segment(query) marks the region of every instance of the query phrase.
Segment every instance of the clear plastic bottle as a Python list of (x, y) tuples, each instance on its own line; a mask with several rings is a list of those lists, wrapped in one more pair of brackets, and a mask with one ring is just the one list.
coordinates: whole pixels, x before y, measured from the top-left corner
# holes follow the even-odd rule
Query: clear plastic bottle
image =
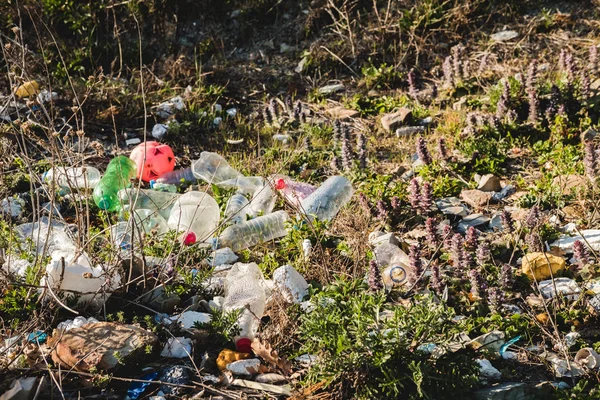
[(301, 208), (304, 213), (311, 218), (315, 216), (320, 220), (332, 220), (343, 206), (351, 199), (353, 193), (353, 189), (349, 180), (342, 176), (333, 176), (329, 178), (310, 195), (301, 201)]
[(408, 276), (411, 270), (409, 257), (404, 251), (394, 244), (388, 243), (384, 243), (384, 244), (377, 246), (374, 250), (376, 260), (379, 267), (383, 268), (382, 277), (384, 284), (387, 290), (391, 290), (392, 288), (406, 285)]
[(253, 197), (250, 203), (250, 208), (254, 216), (269, 215), (274, 209), (277, 198), (276, 193), (272, 189), (269, 183), (264, 185), (264, 186), (254, 193)]
[(49, 170), (42, 175), (43, 182), (50, 183), (55, 182), (57, 186), (63, 188), (92, 189), (97, 185), (101, 178), (101, 174), (99, 170), (90, 166), (85, 166), (83, 167), (55, 167)]
[(218, 183), (217, 186), (224, 189), (236, 189), (237, 193), (248, 194), (253, 195), (257, 191), (261, 189), (265, 184), (264, 178), (257, 176), (252, 176), (248, 177), (244, 176), (241, 176), (236, 178), (223, 181)]
[(181, 195), (175, 202), (172, 208), (168, 221), (169, 228), (179, 231), (185, 232), (184, 237), (184, 244), (190, 244), (204, 240), (214, 233), (219, 223), (220, 217), (220, 209), (218, 204), (211, 196), (206, 193), (197, 191), (192, 191)]
[(264, 216), (258, 217), (240, 224), (232, 225), (226, 228), (222, 233), (217, 240), (217, 248), (229, 247), (235, 252), (248, 248), (262, 242), (266, 242), (272, 240), (285, 236), (287, 232), (285, 222), (290, 218), (285, 211), (281, 210)]
[(246, 215), (251, 213), (248, 199), (244, 195), (240, 194), (235, 194), (230, 197), (227, 203), (224, 214), (231, 224), (238, 224), (242, 223), (246, 221)]
[(168, 219), (175, 201), (182, 195), (175, 193), (133, 188), (127, 188), (119, 191), (118, 194), (118, 198), (122, 205), (124, 211), (128, 211), (140, 209), (148, 209), (159, 213), (163, 218)]
[(242, 176), (239, 172), (230, 166), (225, 159), (216, 153), (210, 152), (202, 152), (200, 158), (192, 163), (190, 168), (179, 170), (164, 174), (156, 180), (159, 183), (179, 184), (182, 182), (195, 182), (198, 178), (208, 183), (215, 184)]
[(140, 231), (147, 235), (155, 233), (159, 235), (164, 234), (168, 232), (169, 228), (167, 221), (160, 214), (154, 210), (148, 209), (136, 209), (131, 212), (131, 216), (135, 219), (135, 228)]
[(93, 196), (96, 205), (101, 209), (109, 211), (117, 211), (120, 207), (120, 202), (117, 195), (119, 190), (129, 187), (131, 184), (130, 180), (136, 176), (137, 170), (135, 163), (127, 157), (123, 156), (118, 156), (110, 162), (104, 175), (100, 180), (94, 189)]
[(288, 177), (282, 176), (276, 176), (274, 179), (274, 183), (275, 189), (285, 197), (287, 201), (297, 207), (300, 207), (301, 201), (313, 193), (317, 189), (312, 185), (307, 183), (295, 181)]
[(264, 276), (256, 263), (235, 263), (228, 273), (224, 283), (225, 294), (225, 298), (222, 309), (228, 312), (236, 310), (243, 310), (237, 322), (240, 329), (239, 335), (234, 338), (237, 350), (241, 352), (251, 353), (250, 345), (252, 340), (256, 335), (265, 309), (266, 299), (264, 288)]

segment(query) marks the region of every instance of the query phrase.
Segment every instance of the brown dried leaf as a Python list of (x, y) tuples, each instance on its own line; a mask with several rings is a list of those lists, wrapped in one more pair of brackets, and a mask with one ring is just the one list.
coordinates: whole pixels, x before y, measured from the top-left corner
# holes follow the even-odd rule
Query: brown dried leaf
[(253, 352), (267, 362), (273, 365), (279, 369), (286, 374), (290, 374), (292, 370), (291, 367), (291, 362), (286, 358), (278, 355), (277, 351), (273, 349), (269, 343), (263, 343), (257, 338), (255, 338), (251, 345)]

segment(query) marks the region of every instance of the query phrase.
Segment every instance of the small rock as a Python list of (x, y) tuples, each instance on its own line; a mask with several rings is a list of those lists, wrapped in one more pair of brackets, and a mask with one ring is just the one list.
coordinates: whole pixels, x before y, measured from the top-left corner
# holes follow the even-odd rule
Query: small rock
[(562, 251), (567, 254), (573, 253), (573, 246), (574, 242), (578, 240), (584, 243), (586, 247), (591, 247), (595, 251), (600, 251), (600, 230), (597, 229), (581, 230), (580, 233), (582, 235), (570, 236), (562, 236), (557, 240), (550, 244), (551, 247), (558, 247)]
[(505, 198), (510, 196), (516, 192), (516, 188), (512, 185), (508, 184), (510, 185), (507, 185), (498, 192), (493, 194), (492, 197), (492, 201), (497, 202), (499, 202)]
[(285, 265), (278, 268), (273, 272), (273, 280), (276, 286), (287, 301), (298, 304), (302, 302), (304, 297), (308, 294), (308, 288), (309, 286), (305, 279), (290, 265)]
[(485, 206), (490, 202), (492, 195), (491, 193), (475, 189), (470, 190), (463, 190), (460, 195), (462, 200), (466, 203), (474, 208), (481, 208)]
[(156, 139), (159, 140), (163, 139), (167, 132), (168, 128), (168, 126), (164, 124), (157, 124), (153, 127), (151, 135)]
[(337, 107), (330, 108), (326, 110), (326, 113), (330, 116), (335, 119), (344, 120), (348, 119), (353, 118), (359, 115), (359, 112), (355, 110), (345, 108), (341, 106), (335, 106)]
[(309, 367), (317, 363), (319, 358), (315, 355), (308, 354), (304, 354), (295, 358), (294, 360), (300, 364), (305, 367)]
[(461, 233), (465, 233), (468, 228), (472, 226), (475, 227), (480, 227), (490, 222), (490, 218), (486, 217), (482, 214), (471, 214), (463, 219), (457, 226), (457, 230)]
[(489, 360), (485, 359), (479, 359), (475, 360), (479, 365), (480, 369), (480, 376), (486, 379), (499, 381), (502, 377), (502, 373), (492, 365)]
[(321, 94), (325, 95), (335, 93), (344, 89), (344, 85), (340, 83), (338, 84), (333, 84), (324, 86), (318, 89), (319, 94)]
[(502, 188), (500, 181), (498, 177), (492, 174), (486, 174), (488, 175), (483, 175), (480, 179), (478, 183), (478, 190), (486, 192), (499, 192)]
[(422, 126), (408, 126), (406, 127), (401, 127), (395, 130), (396, 137), (409, 136), (416, 134), (420, 134), (425, 132), (425, 128)]
[(493, 34), (489, 37), (493, 40), (499, 42), (506, 41), (519, 37), (519, 33), (513, 30), (505, 30)]
[(67, 368), (73, 368), (79, 371), (88, 371), (93, 368), (109, 371), (116, 368), (121, 360), (125, 363), (129, 360), (146, 356), (146, 350), (148, 346), (153, 347), (158, 344), (158, 337), (152, 333), (141, 328), (131, 325), (124, 325), (108, 322), (98, 322), (69, 330), (51, 338), (48, 344), (55, 349), (51, 353), (53, 361)]
[(131, 138), (126, 140), (126, 144), (127, 146), (136, 145), (142, 142), (141, 141), (139, 138)]
[(534, 252), (528, 253), (523, 257), (522, 264), (522, 272), (527, 275), (530, 279), (540, 281), (549, 278), (550, 276), (554, 276), (565, 269), (566, 265), (566, 261), (562, 258), (549, 253)]
[(565, 195), (569, 195), (575, 192), (583, 190), (589, 186), (590, 180), (584, 176), (571, 174), (572, 175), (564, 175), (556, 176), (553, 180), (553, 186), (560, 188), (561, 192)]
[(227, 365), (228, 370), (235, 375), (246, 376), (252, 376), (260, 373), (261, 366), (261, 362), (258, 358), (249, 359), (236, 361), (235, 361)]
[(156, 113), (160, 118), (165, 119), (173, 115), (176, 111), (180, 111), (185, 109), (185, 104), (181, 96), (176, 96), (169, 100), (158, 105), (156, 109)]
[(470, 214), (469, 208), (464, 205), (458, 198), (454, 197), (447, 197), (449, 198), (444, 198), (434, 201), (437, 207), (443, 214), (450, 215), (454, 215), (458, 216), (465, 217)]
[(304, 66), (305, 66), (308, 60), (308, 57), (303, 57), (299, 62), (297, 66), (293, 69), (296, 73), (300, 73), (304, 70)]
[(229, 248), (225, 247), (217, 250), (213, 252), (211, 257), (212, 261), (210, 264), (213, 266), (217, 266), (233, 264), (237, 261), (239, 257)]
[(280, 46), (280, 53), (289, 53), (297, 50), (295, 46), (291, 46), (285, 43), (281, 43)]
[(393, 132), (402, 125), (409, 123), (412, 119), (412, 112), (409, 108), (403, 107), (397, 111), (392, 113), (385, 114), (381, 119), (381, 124), (384, 130), (388, 132)]

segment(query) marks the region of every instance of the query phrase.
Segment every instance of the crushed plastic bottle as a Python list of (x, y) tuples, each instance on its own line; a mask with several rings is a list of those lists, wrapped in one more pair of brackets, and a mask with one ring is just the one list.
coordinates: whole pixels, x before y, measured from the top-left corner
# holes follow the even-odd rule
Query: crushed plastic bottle
[(242, 176), (238, 171), (231, 167), (225, 159), (217, 153), (209, 152), (202, 152), (199, 159), (193, 162), (191, 167), (183, 170), (179, 170), (164, 174), (155, 181), (162, 183), (179, 184), (182, 182), (193, 182), (198, 179), (200, 179), (208, 183), (217, 185), (221, 182), (237, 178)]
[(301, 201), (301, 210), (310, 218), (316, 216), (320, 221), (331, 220), (336, 216), (339, 211), (351, 198), (353, 193), (353, 189), (349, 180), (342, 176), (333, 176), (329, 178), (310, 195)]
[(101, 178), (101, 174), (99, 170), (90, 166), (86, 166), (82, 167), (55, 167), (45, 172), (42, 176), (42, 182), (49, 183), (55, 182), (58, 187), (65, 188), (92, 189), (97, 185)]
[(101, 210), (114, 211), (120, 209), (120, 202), (117, 194), (119, 190), (126, 188), (130, 186), (130, 180), (136, 177), (137, 171), (135, 163), (127, 157), (123, 156), (119, 156), (110, 161), (105, 173), (96, 186), (93, 193), (93, 197), (96, 204)]
[(152, 180), (148, 183), (150, 183), (150, 188), (157, 191), (173, 193), (177, 193), (178, 189), (179, 188), (175, 185), (162, 183), (157, 183), (156, 181)]
[(277, 198), (276, 194), (271, 187), (270, 183), (266, 183), (262, 188), (255, 192), (253, 197), (250, 203), (250, 208), (254, 216), (258, 216), (270, 214), (274, 209)]
[(238, 224), (242, 223), (246, 221), (246, 216), (251, 213), (248, 199), (244, 195), (240, 194), (235, 194), (230, 197), (227, 203), (224, 213), (225, 218), (228, 219), (231, 224)]
[(285, 222), (290, 218), (285, 211), (281, 210), (264, 216), (258, 217), (240, 224), (232, 225), (224, 230), (217, 240), (217, 248), (229, 247), (235, 252), (248, 248), (262, 242), (266, 242), (272, 240), (285, 236), (287, 232)]
[(411, 270), (409, 257), (404, 251), (394, 244), (389, 243), (385, 243), (378, 246), (374, 249), (375, 258), (379, 267), (383, 268), (382, 277), (384, 284), (387, 290), (391, 290), (395, 287), (406, 285), (408, 276)]
[(132, 188), (127, 188), (119, 191), (118, 196), (124, 211), (128, 211), (142, 209), (147, 209), (159, 213), (163, 218), (168, 219), (174, 204), (181, 195), (176, 193), (158, 191)]
[(220, 217), (220, 208), (216, 201), (209, 195), (203, 192), (193, 191), (181, 195), (175, 202), (171, 211), (168, 221), (169, 228), (179, 231), (185, 232), (184, 237), (184, 243), (189, 245), (199, 241), (204, 240), (214, 233), (219, 223)]
[(223, 310), (229, 312), (236, 310), (243, 310), (237, 322), (240, 329), (239, 335), (234, 338), (237, 350), (244, 353), (251, 353), (250, 345), (257, 332), (265, 309), (266, 297), (264, 289), (264, 276), (256, 263), (236, 263), (229, 272), (224, 282), (225, 298), (223, 305)]
[(132, 217), (134, 218), (135, 223), (135, 227), (147, 235), (155, 233), (159, 235), (164, 234), (168, 232), (169, 228), (167, 221), (160, 214), (153, 210), (147, 209), (136, 209), (131, 212)]
[(276, 176), (274, 180), (275, 180), (275, 189), (285, 197), (288, 202), (297, 207), (300, 207), (302, 200), (306, 198), (317, 189), (312, 185), (307, 183), (295, 181), (288, 177)]

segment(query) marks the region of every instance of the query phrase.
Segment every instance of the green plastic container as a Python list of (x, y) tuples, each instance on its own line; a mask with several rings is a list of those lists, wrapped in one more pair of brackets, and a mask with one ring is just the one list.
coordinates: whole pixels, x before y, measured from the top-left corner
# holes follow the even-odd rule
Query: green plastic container
[(117, 194), (119, 190), (129, 187), (131, 184), (131, 179), (136, 177), (137, 173), (136, 165), (132, 160), (125, 156), (119, 156), (110, 161), (105, 173), (100, 180), (94, 189), (93, 196), (95, 203), (100, 209), (108, 211), (116, 211), (120, 209), (120, 202)]

